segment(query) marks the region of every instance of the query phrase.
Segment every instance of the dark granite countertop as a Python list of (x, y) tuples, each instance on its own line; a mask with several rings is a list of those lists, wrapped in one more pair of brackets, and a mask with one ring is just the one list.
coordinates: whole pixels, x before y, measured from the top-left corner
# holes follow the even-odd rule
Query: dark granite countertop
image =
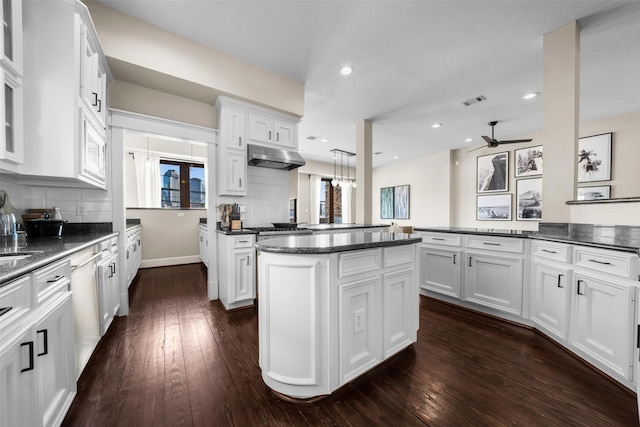
[(216, 232), (220, 234), (229, 235), (243, 235), (252, 234), (256, 234), (258, 233), (254, 230), (245, 229), (235, 230), (228, 230), (216, 229)]
[(415, 228), (414, 231), (485, 235), (507, 237), (529, 238), (571, 244), (636, 253), (640, 256), (640, 227), (630, 226), (556, 223), (539, 223), (539, 231), (488, 229), (482, 229), (451, 227), (433, 227)]
[(300, 226), (300, 228), (305, 228), (314, 231), (321, 231), (342, 230), (355, 229), (366, 228), (370, 228), (389, 227), (389, 225), (379, 224), (305, 224)]
[(355, 232), (351, 233), (325, 234), (285, 237), (268, 239), (257, 242), (255, 246), (259, 251), (275, 253), (300, 254), (326, 254), (340, 252), (383, 247), (395, 246), (418, 243), (423, 240), (417, 235), (398, 233), (378, 232), (358, 233)]
[(65, 236), (61, 238), (54, 237), (32, 238), (28, 239), (24, 245), (7, 249), (0, 249), (1, 253), (31, 254), (26, 258), (0, 264), (0, 288), (10, 281), (41, 267), (68, 256), (74, 253), (118, 234), (111, 232), (97, 232), (99, 233), (81, 234)]

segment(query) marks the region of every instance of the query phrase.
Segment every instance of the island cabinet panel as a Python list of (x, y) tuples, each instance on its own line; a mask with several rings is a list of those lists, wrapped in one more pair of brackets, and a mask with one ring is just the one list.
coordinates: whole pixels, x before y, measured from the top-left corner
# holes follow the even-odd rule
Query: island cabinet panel
[(379, 269), (381, 265), (381, 249), (373, 249), (375, 250), (370, 250), (349, 252), (345, 254), (341, 254), (339, 258), (339, 276), (341, 279), (359, 274), (373, 271)]
[(633, 380), (632, 371), (633, 359), (633, 330), (632, 326), (633, 318), (635, 288), (624, 282), (584, 272), (576, 272), (574, 276), (575, 294), (573, 298), (571, 344), (586, 358), (627, 380)]
[(340, 342), (340, 375), (341, 385), (348, 382), (374, 366), (382, 359), (379, 331), (381, 327), (380, 302), (380, 279), (376, 276), (339, 286), (339, 296), (340, 318), (339, 322)]
[(466, 251), (465, 274), (466, 279), (465, 300), (483, 305), (501, 311), (520, 316), (522, 312), (522, 294), (523, 260), (519, 258), (502, 257), (495, 254), (488, 255)]
[(326, 328), (323, 328), (322, 320), (327, 318), (327, 299), (328, 289), (326, 281), (326, 259), (313, 256), (299, 256), (283, 258), (273, 257), (273, 254), (260, 254), (260, 302), (259, 306), (260, 362), (264, 380), (267, 385), (278, 384), (277, 390), (293, 397), (301, 397), (295, 389), (302, 386), (305, 392), (314, 395), (327, 394), (329, 386), (326, 375), (320, 375), (321, 370), (326, 372), (327, 344)]
[(382, 318), (383, 322), (383, 357), (386, 358), (396, 353), (417, 340), (418, 319), (415, 315), (417, 290), (414, 280), (414, 271), (409, 268), (398, 272), (388, 273), (383, 276), (383, 290), (382, 294), (383, 308)]
[(568, 338), (570, 305), (570, 287), (572, 270), (559, 266), (533, 261), (532, 266), (532, 320), (537, 328), (546, 334), (559, 341), (566, 342)]

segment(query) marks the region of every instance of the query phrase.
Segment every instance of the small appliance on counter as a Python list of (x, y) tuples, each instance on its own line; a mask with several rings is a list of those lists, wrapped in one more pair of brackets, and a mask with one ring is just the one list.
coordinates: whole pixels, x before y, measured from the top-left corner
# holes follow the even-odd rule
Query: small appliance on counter
[(63, 220), (59, 207), (54, 207), (51, 209), (30, 209), (28, 214), (23, 215), (24, 221), (24, 226), (28, 237), (61, 237), (63, 232), (64, 224), (67, 222)]
[(222, 230), (238, 230), (242, 229), (242, 224), (239, 205), (237, 204), (220, 204), (218, 208), (221, 214), (221, 219), (220, 224)]

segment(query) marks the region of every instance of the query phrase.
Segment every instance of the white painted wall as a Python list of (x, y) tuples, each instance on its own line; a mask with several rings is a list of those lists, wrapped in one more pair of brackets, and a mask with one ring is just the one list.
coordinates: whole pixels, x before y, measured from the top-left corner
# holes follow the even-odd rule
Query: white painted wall
[[(450, 183), (450, 151), (445, 151), (430, 156), (399, 162), (386, 166), (375, 168), (372, 175), (372, 222), (388, 224), (393, 222), (399, 225), (410, 225), (415, 227), (426, 226), (449, 226), (451, 188)], [(410, 216), (408, 220), (380, 219), (380, 188), (400, 185), (410, 185)]]

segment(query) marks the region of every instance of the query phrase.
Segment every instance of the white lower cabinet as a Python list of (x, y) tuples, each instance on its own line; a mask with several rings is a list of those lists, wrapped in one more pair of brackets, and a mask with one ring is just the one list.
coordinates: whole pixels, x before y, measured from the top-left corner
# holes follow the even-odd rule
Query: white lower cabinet
[(420, 287), (443, 294), (458, 298), (462, 297), (461, 296), (462, 263), (461, 250), (435, 248), (421, 245), (420, 250)]
[(416, 296), (418, 292), (415, 286), (413, 264), (411, 267), (398, 271), (383, 274), (382, 292), (383, 348), (383, 358), (387, 358), (408, 346), (415, 341), (417, 320), (415, 316), (416, 310)]
[(633, 354), (633, 331), (634, 301), (635, 287), (624, 281), (576, 270), (574, 277), (574, 295), (572, 305), (572, 314), (570, 339), (571, 345), (589, 360), (609, 371), (632, 382)]
[(522, 315), (522, 309), (523, 259), (472, 252), (467, 251), (465, 255), (465, 300), (515, 315)]
[(36, 382), (35, 362), (33, 353), (34, 349), (35, 332), (29, 327), (2, 339), (0, 346), (0, 426), (30, 426), (37, 425), (37, 415), (33, 409), (38, 406)]
[(218, 234), (218, 263), (219, 299), (227, 310), (253, 305), (256, 294), (256, 266), (255, 235), (251, 234), (233, 235)]
[(568, 340), (570, 301), (571, 270), (563, 267), (536, 261), (532, 261), (532, 313), (531, 317), (535, 327), (556, 340), (564, 342)]
[(208, 238), (207, 233), (208, 231), (207, 224), (199, 224), (199, 255), (201, 260), (207, 267), (209, 266), (208, 259)]

